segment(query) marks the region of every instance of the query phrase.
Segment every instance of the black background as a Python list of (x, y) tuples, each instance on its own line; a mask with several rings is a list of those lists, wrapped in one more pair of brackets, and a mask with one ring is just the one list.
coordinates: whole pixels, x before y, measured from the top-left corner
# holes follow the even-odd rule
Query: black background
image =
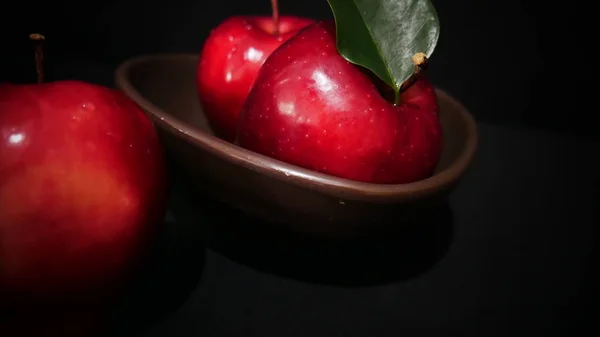
[[(589, 136), (595, 134), (594, 112), (581, 102), (589, 100), (591, 73), (596, 67), (592, 51), (594, 38), (586, 38), (593, 33), (586, 28), (592, 24), (586, 18), (592, 13), (584, 1), (576, 0), (567, 2), (526, 0), (487, 1), (471, 0), (433, 0), (439, 15), (442, 29), (440, 40), (432, 60), (431, 76), (436, 85), (449, 90), (463, 101), (479, 120), (547, 128)], [(53, 78), (74, 78), (81, 62), (95, 62), (107, 69), (107, 74), (120, 62), (129, 57), (144, 53), (171, 51), (198, 52), (210, 29), (228, 16), (236, 14), (270, 14), (269, 0), (173, 0), (165, 1), (121, 0), (59, 1), (29, 1), (4, 2), (2, 6), (3, 44), (0, 77), (14, 81), (30, 81), (34, 78), (28, 34), (34, 31), (47, 35), (50, 61), (48, 77)], [(331, 18), (330, 10), (325, 0), (280, 0), (282, 14), (292, 14), (324, 19)], [(106, 83), (113, 83), (110, 75), (103, 75)]]
[[(592, 10), (579, 1), (560, 2), (525, 0), (486, 1), (476, 0), (435, 0), (441, 23), (442, 33), (432, 60), (430, 75), (434, 83), (462, 101), (479, 122), (487, 123), (481, 128), (483, 153), (474, 165), (474, 172), (452, 199), (454, 217), (462, 223), (464, 251), (488, 252), (480, 274), (471, 276), (491, 278), (463, 285), (488, 285), (489, 289), (463, 289), (459, 283), (443, 299), (429, 298), (432, 308), (416, 308), (411, 327), (419, 326), (419, 320), (442, 322), (438, 327), (423, 327), (422, 334), (441, 336), (465, 335), (480, 336), (569, 336), (577, 329), (578, 337), (592, 320), (588, 309), (595, 301), (596, 280), (590, 250), (597, 228), (590, 225), (598, 214), (590, 211), (597, 207), (598, 188), (594, 160), (598, 153), (597, 142), (598, 136), (591, 81), (596, 67), (587, 16)], [(47, 78), (52, 79), (78, 78), (112, 86), (114, 67), (131, 56), (157, 52), (198, 52), (211, 28), (232, 14), (270, 14), (270, 5), (268, 0), (64, 1), (2, 3), (1, 12), (0, 81), (34, 82), (33, 52), (26, 36), (33, 31), (47, 35)], [(204, 335), (215, 336), (277, 336), (297, 324), (295, 337), (311, 334), (315, 336), (387, 336), (386, 329), (400, 330), (390, 326), (360, 326), (361, 317), (339, 316), (325, 310), (337, 310), (335, 305), (373, 307), (373, 315), (386, 316), (385, 310), (394, 310), (389, 298), (419, 294), (421, 305), (428, 291), (417, 283), (381, 290), (358, 290), (349, 298), (336, 288), (303, 288), (302, 280), (290, 282), (255, 272), (251, 263), (234, 264), (209, 250), (203, 282), (180, 315), (159, 326), (151, 335), (170, 336)], [(151, 277), (163, 279), (187, 279), (176, 287), (189, 288), (176, 296), (171, 280), (141, 287), (133, 301), (150, 296), (158, 307), (169, 304), (173, 311), (188, 297), (199, 275), (177, 255), (196, 255), (198, 249), (178, 241), (179, 247), (157, 259), (170, 266)], [(331, 12), (325, 0), (280, 0), (281, 13), (328, 19)], [(479, 290), (479, 312), (465, 312), (449, 318), (438, 318), (443, 307), (459, 307)], [(329, 315), (331, 327), (356, 326), (355, 334), (302, 323), (315, 321), (314, 315)], [(322, 309), (292, 317), (282, 317), (286, 304), (278, 302), (277, 295), (289, 301), (300, 311), (305, 307)], [(491, 236), (490, 246), (468, 246), (469, 236)], [(470, 278), (464, 259), (452, 265)], [(185, 204), (183, 193), (175, 195), (172, 207)], [(562, 296), (570, 298), (560, 307), (550, 300)], [(324, 305), (306, 304), (307, 299), (322, 298)], [(216, 298), (220, 304), (203, 304)], [(586, 185), (581, 195), (577, 184)], [(148, 317), (141, 314), (137, 319), (143, 322)], [(441, 289), (434, 283), (427, 283), (433, 289)], [(472, 263), (482, 262), (471, 255)], [(437, 318), (423, 317), (429, 312)], [(493, 292), (497, 287), (507, 293)], [(515, 330), (520, 323), (526, 328)]]

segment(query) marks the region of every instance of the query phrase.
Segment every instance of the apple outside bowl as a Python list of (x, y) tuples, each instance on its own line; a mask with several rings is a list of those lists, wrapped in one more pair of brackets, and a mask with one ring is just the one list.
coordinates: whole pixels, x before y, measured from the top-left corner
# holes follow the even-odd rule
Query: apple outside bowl
[(266, 223), (294, 232), (327, 237), (351, 237), (383, 232), (417, 224), (444, 202), (466, 172), (476, 152), (478, 140), (476, 124), (470, 113), (457, 101), (437, 88), (444, 139), (442, 158), (434, 175), (429, 178), (409, 184), (374, 184), (347, 180), (295, 166), (245, 149), (213, 136), (201, 107), (196, 89), (196, 71), (198, 56), (194, 54), (158, 54), (133, 58), (121, 64), (115, 74), (117, 87), (138, 104), (153, 119), (168, 153), (187, 174), (186, 183), (199, 193), (214, 198)]

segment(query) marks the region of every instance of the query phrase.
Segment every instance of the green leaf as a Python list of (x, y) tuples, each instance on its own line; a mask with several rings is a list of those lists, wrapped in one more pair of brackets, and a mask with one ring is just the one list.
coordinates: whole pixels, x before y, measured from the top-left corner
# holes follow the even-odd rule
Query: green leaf
[(428, 59), (433, 52), (439, 37), (439, 21), (435, 10), (430, 0), (328, 0), (335, 18), (337, 34), (337, 47), (340, 54), (350, 62), (364, 67), (370, 70), (394, 89), (398, 101), (401, 85), (410, 78), (415, 70), (415, 66), (412, 62), (411, 57), (418, 53), (424, 53)]

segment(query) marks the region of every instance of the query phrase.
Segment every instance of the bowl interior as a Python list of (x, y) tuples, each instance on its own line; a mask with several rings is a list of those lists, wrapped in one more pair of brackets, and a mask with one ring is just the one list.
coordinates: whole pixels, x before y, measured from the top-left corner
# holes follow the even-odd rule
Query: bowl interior
[(121, 89), (153, 117), (160, 128), (167, 129), (176, 136), (185, 138), (195, 145), (214, 152), (228, 152), (227, 156), (233, 157), (244, 165), (249, 163), (257, 169), (293, 181), (311, 181), (314, 188), (326, 191), (331, 188), (343, 189), (346, 194), (358, 193), (383, 200), (392, 196), (407, 195), (415, 196), (428, 194), (442, 187), (452, 185), (460, 178), (468, 166), (476, 149), (477, 139), (476, 125), (472, 117), (462, 105), (441, 90), (436, 90), (440, 106), (440, 114), (444, 135), (444, 146), (442, 156), (435, 174), (430, 178), (409, 184), (393, 185), (372, 184), (350, 181), (307, 170), (283, 163), (249, 151), (214, 137), (199, 102), (196, 87), (197, 56), (192, 54), (167, 54), (165, 55), (152, 55), (135, 58), (121, 65), (117, 71), (117, 85)]

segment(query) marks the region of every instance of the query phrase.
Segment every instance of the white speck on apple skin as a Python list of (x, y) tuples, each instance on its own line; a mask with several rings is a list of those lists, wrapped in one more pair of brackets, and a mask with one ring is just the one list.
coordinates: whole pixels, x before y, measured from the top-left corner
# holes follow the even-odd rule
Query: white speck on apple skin
[(92, 103), (87, 102), (82, 104), (82, 108), (88, 111), (92, 111), (91, 112), (95, 111), (96, 108), (94, 104)]

